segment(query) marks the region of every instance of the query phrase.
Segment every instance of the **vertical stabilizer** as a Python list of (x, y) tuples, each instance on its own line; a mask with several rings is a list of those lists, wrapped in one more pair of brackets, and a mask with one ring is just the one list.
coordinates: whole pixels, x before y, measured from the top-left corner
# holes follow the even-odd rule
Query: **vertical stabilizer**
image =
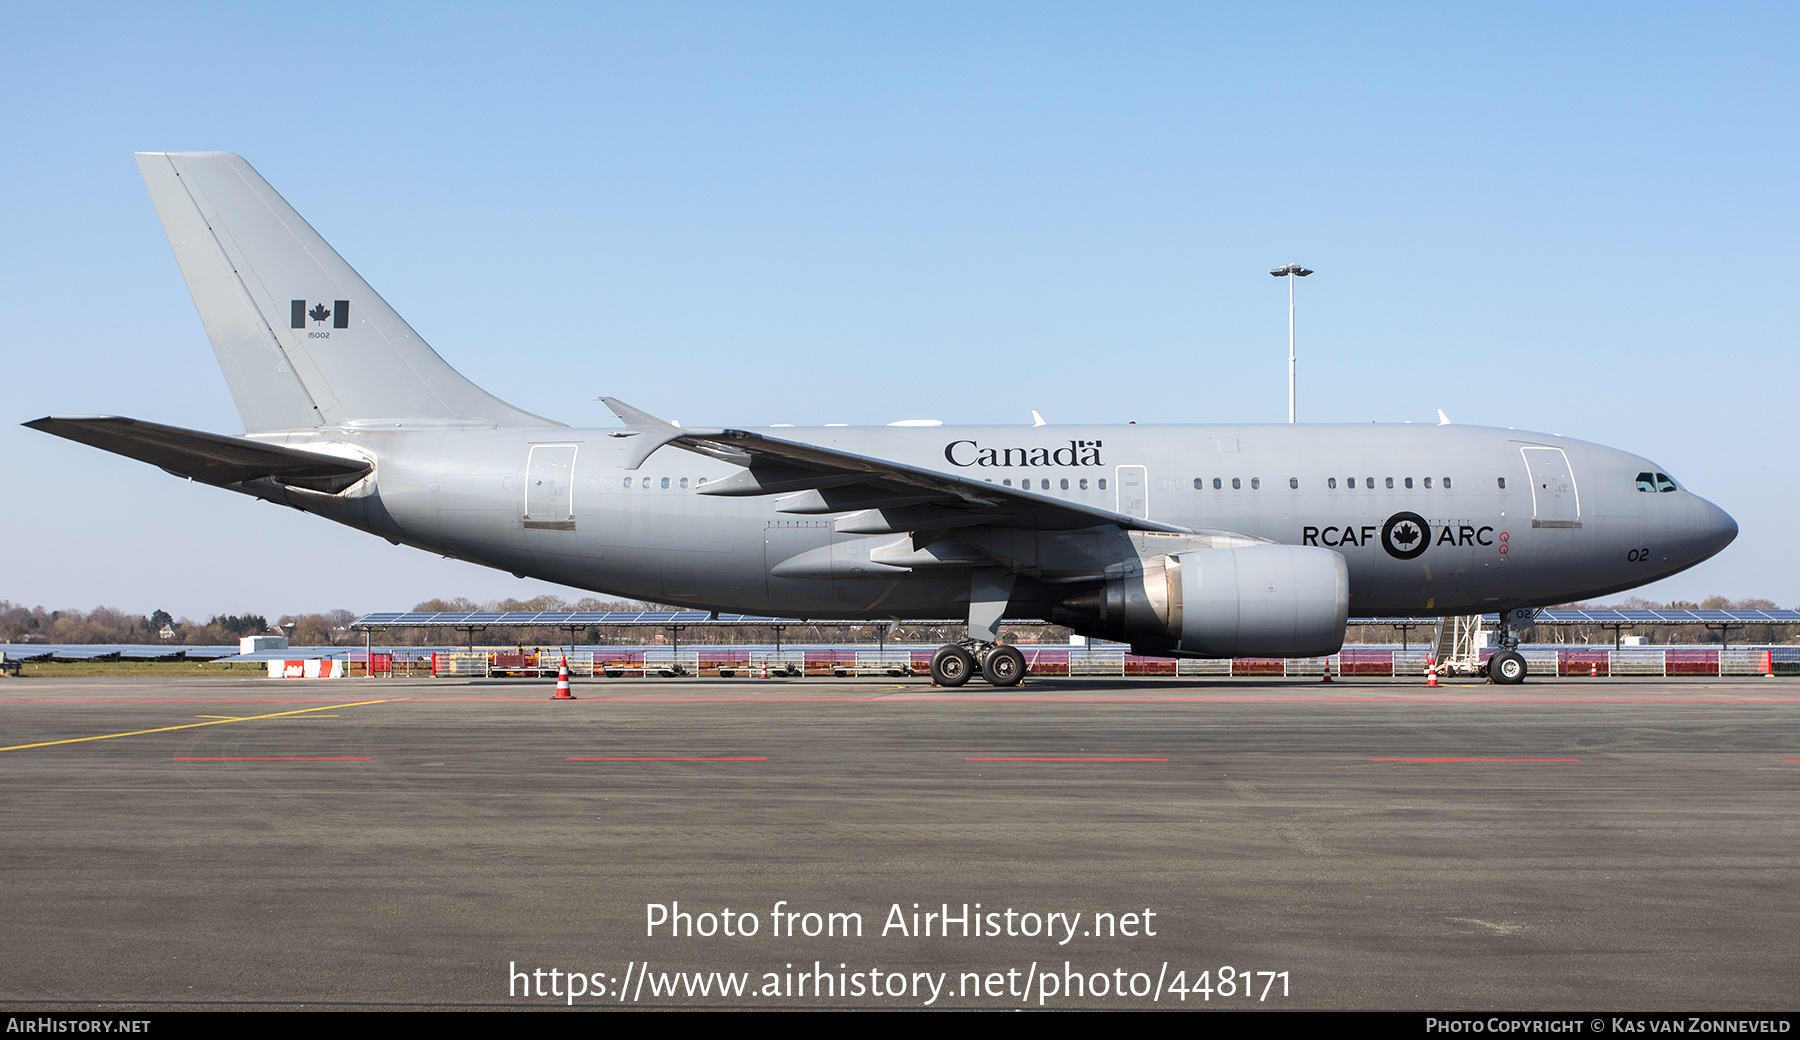
[(509, 427), (541, 427), (561, 425), (503, 403), (456, 372), (240, 157), (225, 152), (139, 153), (136, 158), (248, 433), (298, 429), (377, 419), (460, 420)]

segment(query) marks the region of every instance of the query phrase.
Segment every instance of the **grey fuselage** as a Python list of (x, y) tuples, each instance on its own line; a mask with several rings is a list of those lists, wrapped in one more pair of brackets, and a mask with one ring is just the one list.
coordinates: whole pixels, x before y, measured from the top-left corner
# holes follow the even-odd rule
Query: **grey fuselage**
[[(1721, 509), (1685, 490), (1641, 490), (1637, 477), (1661, 468), (1640, 456), (1566, 438), (1477, 426), (1352, 425), (777, 428), (765, 432), (811, 444), (1030, 490), (1036, 494), (1180, 526), (1333, 549), (1347, 561), (1351, 616), (1452, 615), (1577, 601), (1633, 588), (1681, 571), (1718, 552), (1736, 536), (1736, 525)], [(896, 572), (870, 560), (905, 535), (839, 533), (844, 513), (792, 512), (795, 496), (721, 497), (699, 493), (740, 468), (673, 446), (662, 447), (636, 469), (626, 469), (628, 442), (613, 430), (456, 428), (374, 423), (252, 436), (263, 442), (371, 457), (375, 473), (346, 496), (325, 496), (257, 480), (243, 489), (399, 542), (518, 574), (613, 595), (725, 611), (816, 618), (956, 618), (966, 612), (970, 582), (968, 565)], [(1092, 581), (1107, 565), (1154, 551), (1156, 535), (1104, 526), (1071, 531), (963, 527), (948, 534), (1044, 589)], [(547, 479), (568, 485), (549, 522), (532, 522), (527, 492)], [(1012, 616), (1044, 616), (1019, 595)]]

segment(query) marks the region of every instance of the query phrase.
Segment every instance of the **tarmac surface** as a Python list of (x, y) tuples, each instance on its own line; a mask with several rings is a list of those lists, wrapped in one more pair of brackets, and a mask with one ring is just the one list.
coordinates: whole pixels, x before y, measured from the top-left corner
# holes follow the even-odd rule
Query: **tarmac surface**
[(549, 681), (40, 679), (0, 681), (0, 921), (0, 1006), (11, 1010), (332, 1007), (1040, 1007), (1673, 1010), (1793, 1010), (1800, 1001), (1800, 684), (1789, 680), (1534, 680), (1520, 687), (1382, 680), (1031, 680), (1016, 690), (930, 688), (924, 680), (597, 680), (577, 683), (575, 702), (552, 702)]

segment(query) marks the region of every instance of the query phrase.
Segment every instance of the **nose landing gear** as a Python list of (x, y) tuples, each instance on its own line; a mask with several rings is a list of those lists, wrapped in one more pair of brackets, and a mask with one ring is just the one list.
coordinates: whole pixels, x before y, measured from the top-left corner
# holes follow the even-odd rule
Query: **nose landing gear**
[(1485, 666), (1485, 673), (1490, 682), (1498, 684), (1519, 684), (1525, 680), (1528, 671), (1526, 659), (1515, 650), (1522, 640), (1522, 633), (1533, 624), (1539, 611), (1535, 608), (1515, 608), (1501, 613), (1496, 637), (1501, 649), (1490, 657)]

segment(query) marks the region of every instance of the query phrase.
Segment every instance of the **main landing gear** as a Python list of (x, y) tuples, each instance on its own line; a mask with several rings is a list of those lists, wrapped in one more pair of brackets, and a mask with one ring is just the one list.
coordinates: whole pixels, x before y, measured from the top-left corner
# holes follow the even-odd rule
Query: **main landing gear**
[(1026, 665), (1022, 654), (1016, 648), (998, 642), (998, 626), (1007, 607), (1016, 576), (1003, 568), (977, 567), (971, 574), (968, 638), (940, 648), (933, 656), (930, 669), (934, 685), (960, 687), (978, 672), (994, 687), (1016, 686), (1025, 675)]
[(978, 672), (994, 687), (1008, 687), (1017, 685), (1027, 672), (1023, 654), (1014, 647), (998, 643), (967, 640), (961, 643), (946, 645), (934, 654), (930, 668), (932, 679), (937, 686), (960, 687)]

